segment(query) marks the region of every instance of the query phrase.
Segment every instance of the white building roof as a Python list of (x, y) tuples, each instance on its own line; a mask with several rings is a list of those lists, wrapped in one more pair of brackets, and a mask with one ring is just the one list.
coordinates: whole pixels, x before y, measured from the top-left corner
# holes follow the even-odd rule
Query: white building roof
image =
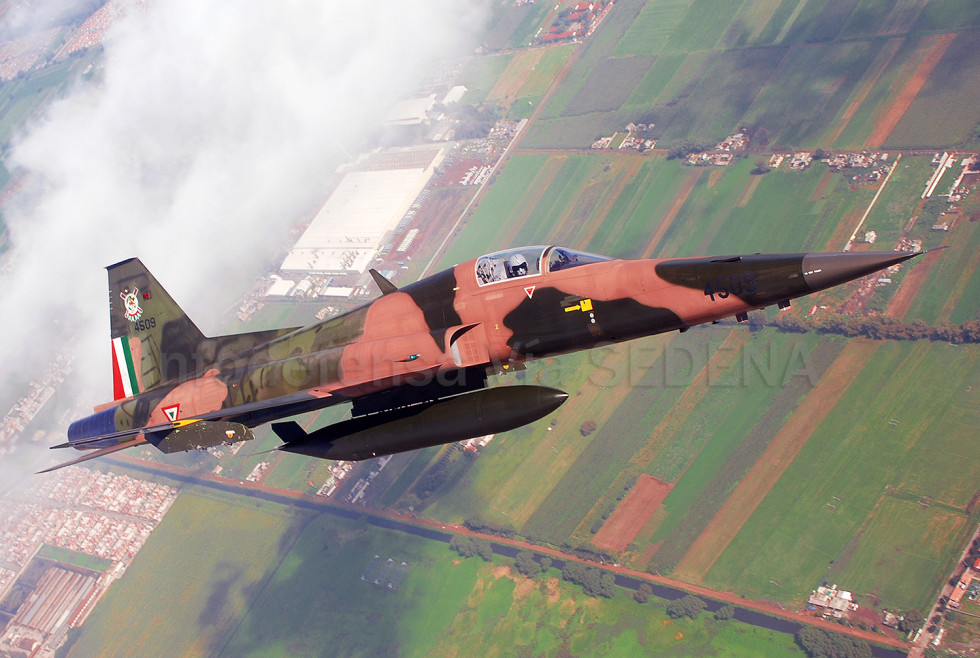
[(318, 296), (325, 297), (335, 297), (348, 298), (354, 293), (354, 287), (333, 286), (327, 285), (320, 288), (318, 292)]
[(287, 296), (292, 290), (295, 285), (292, 281), (285, 279), (277, 279), (268, 290), (266, 293), (267, 296)]
[(282, 263), (281, 269), (285, 272), (314, 272), (340, 274), (363, 272), (370, 266), (385, 234), (396, 227), (427, 183), (440, 159), (436, 158), (428, 168), (421, 168), (350, 172), (346, 175)]
[(414, 125), (422, 123), (425, 120), (427, 112), (434, 106), (436, 98), (435, 94), (431, 94), (425, 97), (405, 99), (396, 102), (387, 115), (384, 122), (390, 125)]
[(461, 101), (467, 90), (466, 86), (459, 85), (451, 88), (444, 98), (442, 102), (445, 105), (452, 103)]

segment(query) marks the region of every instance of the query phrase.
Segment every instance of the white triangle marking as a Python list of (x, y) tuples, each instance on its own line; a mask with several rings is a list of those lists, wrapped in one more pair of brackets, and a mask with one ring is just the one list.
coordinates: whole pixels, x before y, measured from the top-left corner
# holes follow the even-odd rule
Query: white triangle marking
[(171, 422), (177, 422), (179, 415), (179, 409), (180, 405), (179, 403), (166, 407), (160, 408)]

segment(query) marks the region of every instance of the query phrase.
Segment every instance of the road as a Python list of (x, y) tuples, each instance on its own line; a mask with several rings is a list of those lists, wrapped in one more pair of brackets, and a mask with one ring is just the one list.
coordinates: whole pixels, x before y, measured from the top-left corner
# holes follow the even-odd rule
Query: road
[[(952, 594), (957, 582), (966, 569), (970, 568), (967, 562), (969, 553), (973, 544), (980, 536), (980, 525), (966, 544), (961, 555), (954, 568), (949, 580), (942, 587), (935, 603), (932, 608), (925, 617), (922, 628), (916, 637), (916, 640), (909, 654), (910, 658), (920, 658), (936, 635), (927, 631), (931, 624), (930, 620), (936, 615), (943, 616), (945, 609), (943, 602)], [(951, 580), (954, 584), (950, 584)]]
[(490, 540), (494, 553), (512, 558), (525, 549), (552, 558), (554, 568), (562, 569), (567, 561), (576, 561), (612, 573), (620, 587), (636, 589), (643, 583), (648, 583), (657, 597), (673, 601), (690, 593), (705, 599), (708, 611), (713, 612), (725, 604), (736, 606), (735, 618), (742, 622), (784, 633), (795, 634), (804, 623), (830, 631), (847, 634), (872, 643), (873, 655), (883, 658), (904, 658), (908, 643), (865, 630), (845, 627), (831, 621), (781, 609), (774, 605), (745, 599), (731, 592), (720, 592), (616, 565), (610, 565), (583, 559), (557, 550), (520, 541), (474, 532), (462, 527), (388, 511), (381, 511), (303, 493), (211, 475), (199, 475), (182, 468), (117, 454), (104, 460), (132, 470), (169, 478), (182, 483), (198, 485), (238, 495), (245, 495), (280, 504), (289, 505), (319, 513), (327, 513), (353, 520), (361, 519), (372, 525), (394, 531), (406, 533), (433, 541), (449, 542), (455, 534)]
[(462, 212), (444, 240), (435, 251), (426, 267), (421, 273), (420, 278), (425, 277), (430, 268), (440, 261), (445, 254), (447, 243), (456, 236), (457, 231), (467, 218), (471, 208), (482, 199), (495, 172), (503, 167), (516, 150), (527, 132), (527, 127), (533, 125), (542, 109), (561, 83), (572, 66), (577, 60), (582, 49), (578, 47), (570, 56), (549, 87), (542, 96), (530, 117), (523, 123), (522, 127), (494, 165), (491, 173), (480, 187)]

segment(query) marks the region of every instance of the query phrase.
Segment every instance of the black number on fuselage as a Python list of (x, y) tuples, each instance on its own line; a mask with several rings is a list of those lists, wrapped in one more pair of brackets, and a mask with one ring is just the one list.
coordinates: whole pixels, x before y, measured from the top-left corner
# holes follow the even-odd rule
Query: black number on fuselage
[(712, 301), (716, 301), (716, 296), (721, 299), (725, 299), (733, 294), (737, 296), (748, 293), (752, 293), (756, 291), (756, 285), (754, 274), (751, 270), (746, 270), (739, 273), (734, 273), (706, 281), (704, 289), (705, 296), (709, 296)]

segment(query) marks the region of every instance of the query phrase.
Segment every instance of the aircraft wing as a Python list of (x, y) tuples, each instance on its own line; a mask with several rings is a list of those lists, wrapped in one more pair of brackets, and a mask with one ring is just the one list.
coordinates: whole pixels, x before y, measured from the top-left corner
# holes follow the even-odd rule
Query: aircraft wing
[(58, 449), (70, 447), (81, 448), (109, 440), (118, 439), (142, 434), (151, 435), (170, 432), (200, 421), (220, 421), (238, 423), (252, 428), (271, 419), (304, 413), (342, 402), (342, 398), (326, 397), (318, 397), (308, 392), (304, 392), (285, 396), (221, 409), (189, 418), (176, 421), (107, 433), (73, 440), (53, 446), (49, 449)]
[[(43, 473), (79, 463), (124, 449), (149, 443), (166, 453), (207, 447), (224, 443), (231, 443), (253, 438), (250, 427), (285, 416), (304, 413), (342, 402), (342, 398), (310, 392), (303, 392), (266, 400), (221, 409), (189, 418), (165, 423), (77, 438), (52, 447), (56, 449), (71, 447), (92, 451), (81, 457), (38, 472)], [(106, 441), (120, 440), (117, 444), (105, 446)]]

